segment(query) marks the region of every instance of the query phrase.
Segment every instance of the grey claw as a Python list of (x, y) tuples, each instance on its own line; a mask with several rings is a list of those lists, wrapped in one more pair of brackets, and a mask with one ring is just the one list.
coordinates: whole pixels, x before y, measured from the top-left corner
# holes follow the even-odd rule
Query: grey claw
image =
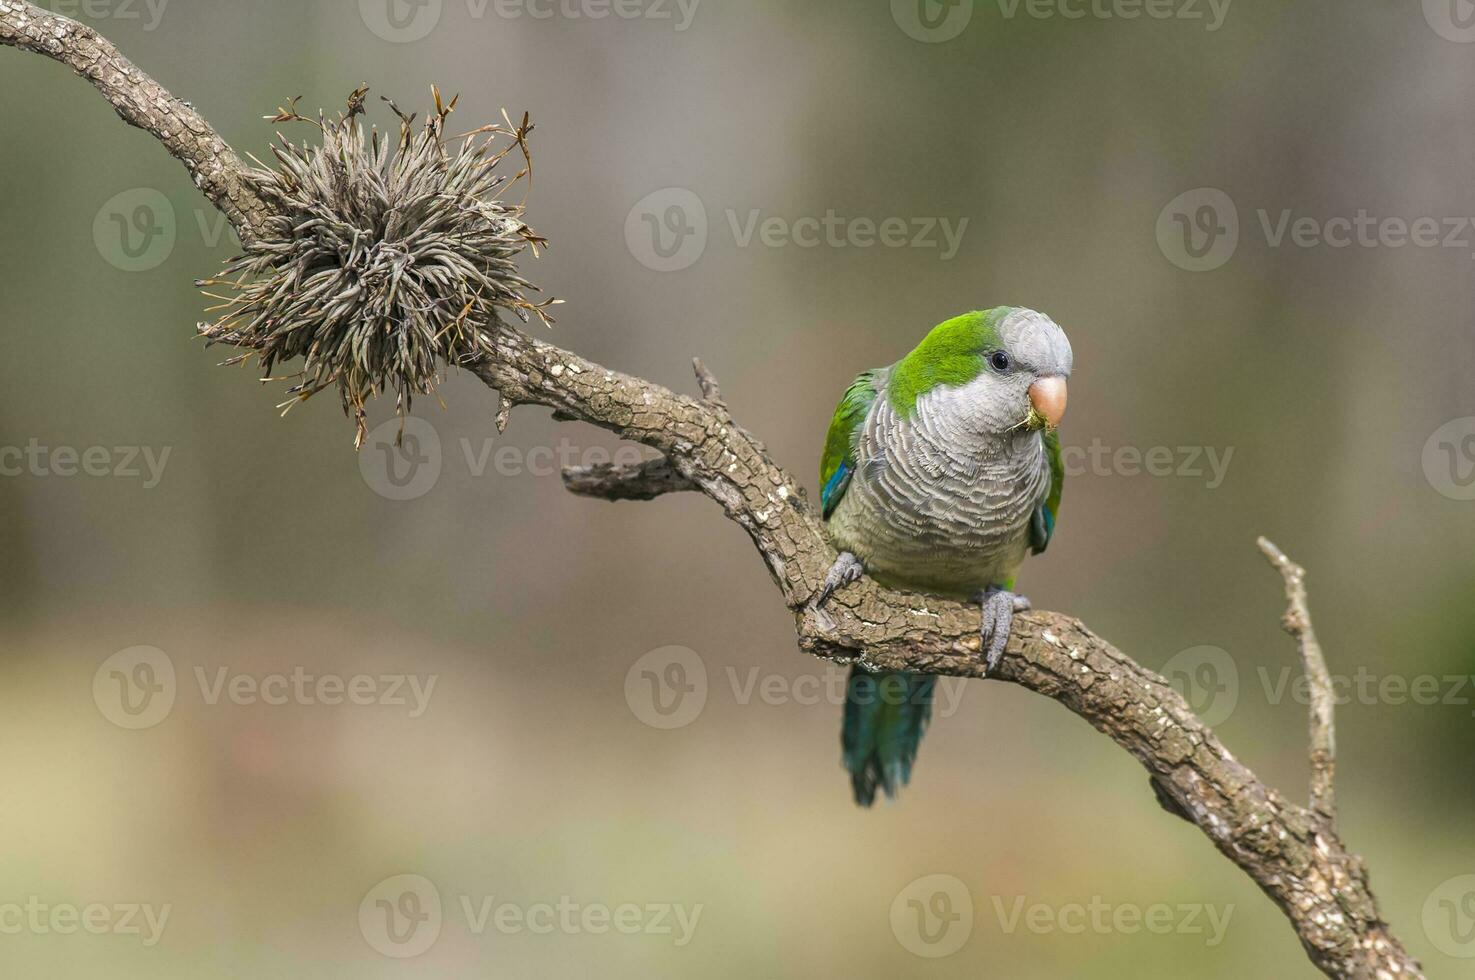
[(990, 588), (977, 598), (982, 607), (981, 640), (981, 651), (985, 657), (984, 676), (992, 674), (1001, 660), (1010, 636), (1014, 614), (1031, 609), (1030, 600), (1002, 589)]
[(840, 553), (837, 559), (828, 571), (823, 585), (813, 602), (813, 606), (817, 609), (822, 608), (836, 591), (860, 579), (864, 572), (864, 568), (858, 557), (847, 551)]

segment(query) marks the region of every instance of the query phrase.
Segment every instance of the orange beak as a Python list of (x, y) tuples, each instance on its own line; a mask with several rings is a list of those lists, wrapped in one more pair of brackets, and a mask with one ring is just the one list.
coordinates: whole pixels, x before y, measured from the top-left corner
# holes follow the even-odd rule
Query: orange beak
[(1045, 419), (1049, 429), (1055, 429), (1059, 424), (1065, 412), (1067, 404), (1067, 385), (1064, 377), (1052, 376), (1038, 379), (1030, 387), (1028, 391), (1031, 403), (1037, 413)]

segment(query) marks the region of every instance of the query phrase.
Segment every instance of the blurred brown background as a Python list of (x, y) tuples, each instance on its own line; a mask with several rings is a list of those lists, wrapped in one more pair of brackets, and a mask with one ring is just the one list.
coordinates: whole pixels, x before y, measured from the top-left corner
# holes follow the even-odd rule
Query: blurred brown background
[[(1, 617), (0, 963), (6, 976), (144, 978), (255, 976), (1315, 977), (1279, 912), (1195, 830), (1159, 811), (1135, 762), (1050, 701), (1003, 685), (971, 684), (926, 738), (913, 784), (898, 804), (857, 811), (838, 763), (839, 708), (820, 686), (839, 673), (796, 653), (789, 619), (745, 536), (702, 497), (610, 506), (567, 496), (546, 457), (615, 449), (607, 436), (522, 408), (497, 438), (494, 396), (462, 376), (417, 409), (440, 441), (414, 447), (439, 475), (386, 491), (383, 433), (358, 458), (331, 394), (276, 418), (280, 391), (191, 339), (206, 302), (194, 289), (236, 246), (175, 161), (57, 63), (0, 49), (0, 317)], [(1471, 324), (1475, 45), (1456, 4), (1168, 3), (1160, 20), (1127, 3), (776, 2), (373, 0), (356, 3), (97, 0), (55, 7), (92, 23), (244, 151), (262, 152), (283, 99), (336, 109), (359, 82), (423, 110), (431, 81), (460, 96), (464, 130), (527, 109), (537, 123), (529, 220), (554, 246), (526, 272), (566, 303), (551, 339), (598, 361), (691, 391), (689, 357), (703, 356), (741, 421), (811, 485), (832, 405), (857, 371), (896, 360), (935, 322), (966, 309), (1012, 302), (1048, 311), (1071, 333), (1077, 365), (1064, 441), (1079, 450), (1055, 544), (1020, 579), (1038, 606), (1072, 612), (1144, 663), (1179, 677), (1237, 754), (1291, 797), (1305, 794), (1304, 709), (1284, 684), (1296, 649), (1279, 631), (1280, 581), (1253, 549), (1264, 532), (1310, 569), (1313, 610), (1334, 671), (1354, 678), (1338, 717), (1343, 830), (1369, 863), (1385, 914), (1435, 977), (1475, 972), (1474, 786), (1475, 674), (1475, 400)], [(295, 672), (344, 684), (365, 673), (376, 701), (397, 677), (435, 684), (422, 705), (327, 703), (298, 691), (271, 705), (244, 684)], [(832, 210), (844, 220), (947, 218), (958, 246), (864, 246), (865, 223), (811, 248), (792, 240)], [(24, 907), (169, 906), (158, 942), (116, 927), (63, 934)], [(418, 957), (373, 923), (417, 908), (388, 877), (422, 875), (441, 899), (440, 933)], [(135, 716), (121, 702), (143, 663), (166, 700)], [(516, 922), (565, 896), (581, 910), (546, 933)], [(635, 935), (578, 918), (639, 905)], [(653, 905), (680, 906), (695, 928), (662, 933)], [(1165, 936), (1130, 923), (1160, 902), (1172, 907)], [(1406, 241), (1420, 217), (1436, 219), (1439, 245)]]

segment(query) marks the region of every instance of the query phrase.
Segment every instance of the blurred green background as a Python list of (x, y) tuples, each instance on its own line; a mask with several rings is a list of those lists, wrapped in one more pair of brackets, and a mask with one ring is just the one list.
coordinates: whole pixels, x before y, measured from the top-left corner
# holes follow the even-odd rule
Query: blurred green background
[[(327, 394), (278, 419), (280, 392), (191, 338), (206, 303), (191, 282), (215, 271), (237, 246), (176, 162), (60, 64), (1, 49), (0, 448), (32, 453), (0, 478), (0, 773), (0, 973), (30, 977), (925, 977), (1316, 977), (1277, 909), (1196, 830), (1158, 810), (1137, 763), (1044, 697), (975, 682), (929, 732), (913, 783), (898, 804), (857, 811), (838, 763), (839, 707), (818, 686), (839, 673), (795, 652), (791, 622), (744, 534), (696, 495), (614, 506), (569, 497), (543, 454), (611, 451), (610, 437), (521, 408), (497, 437), (494, 395), (462, 376), (416, 409), (439, 437), (438, 478), (399, 501), (352, 447), (352, 428)], [(1263, 532), (1309, 568), (1313, 611), (1334, 672), (1374, 678), (1339, 709), (1339, 795), (1346, 841), (1366, 857), (1386, 916), (1435, 977), (1475, 975), (1475, 779), (1475, 667), (1473, 229), (1438, 245), (1398, 244), (1396, 228), (1341, 248), (1335, 219), (1437, 219), (1442, 239), (1475, 210), (1475, 44), (1431, 3), (1173, 3), (1133, 19), (1131, 4), (814, 0), (806, 3), (392, 0), (357, 3), (97, 0), (72, 10), (209, 119), (236, 148), (261, 154), (274, 129), (261, 118), (291, 96), (335, 110), (359, 82), (423, 111), (431, 82), (460, 95), (463, 130), (529, 109), (537, 125), (529, 220), (554, 245), (525, 271), (562, 300), (552, 340), (600, 362), (691, 391), (690, 356), (703, 356), (740, 420), (811, 486), (832, 405), (857, 371), (896, 360), (934, 323), (961, 310), (1012, 302), (1049, 311), (1071, 334), (1077, 360), (1065, 443), (1100, 453), (1069, 480), (1057, 542), (1020, 579), (1037, 606), (1074, 613), (1138, 660), (1179, 678), (1237, 755), (1293, 799), (1305, 795), (1305, 708), (1280, 686), (1297, 654), (1279, 630), (1281, 583), (1253, 548)], [(529, 909), (564, 897), (583, 908), (670, 903), (701, 915), (688, 939), (658, 931), (478, 929), (462, 905)], [(801, 245), (743, 233), (758, 218), (968, 219), (958, 248)], [(289, 676), (436, 678), (425, 708), (209, 695), (216, 678)], [(372, 925), (381, 881), (423, 875), (442, 899), (440, 937), (416, 958), (381, 956)], [(31, 898), (47, 906), (169, 905), (161, 937), (4, 927)], [(172, 708), (140, 729), (120, 727), (110, 656), (155, 647), (175, 672)], [(1114, 909), (1173, 905), (1172, 929), (1069, 927), (1092, 900)], [(692, 695), (673, 730), (648, 698), (649, 665)], [(641, 235), (699, 226), (707, 233), (666, 265)], [(1232, 915), (1221, 940), (1191, 927), (1178, 905)], [(1155, 476), (1130, 461), (1157, 446), (1172, 452)], [(918, 888), (945, 941), (914, 916)], [(92, 447), (97, 477), (65, 465)], [(1434, 695), (1397, 695), (1426, 676)], [(1203, 453), (1229, 462), (1216, 481)]]

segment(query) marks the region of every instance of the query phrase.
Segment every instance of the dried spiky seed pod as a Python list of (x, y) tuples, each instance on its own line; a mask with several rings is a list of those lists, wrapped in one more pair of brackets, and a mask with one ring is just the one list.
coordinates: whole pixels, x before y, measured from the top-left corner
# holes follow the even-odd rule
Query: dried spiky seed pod
[[(516, 259), (524, 250), (544, 244), (524, 222), (522, 205), (501, 201), (500, 194), (532, 170), (526, 142), (530, 122), (482, 127), (449, 145), (442, 132), (456, 99), (445, 105), (434, 89), (435, 110), (421, 127), (386, 99), (401, 121), (397, 141), (360, 123), (366, 89), (362, 87), (336, 119), (305, 120), (290, 103), (270, 120), (310, 122), (322, 132), (320, 145), (294, 144), (283, 137), (271, 147), (279, 168), (257, 163), (249, 178), (274, 215), (221, 276), (200, 282), (201, 287), (228, 287), (216, 321), (198, 326), (207, 342), (231, 344), (246, 351), (225, 363), (258, 357), (267, 381), (275, 365), (302, 358), (284, 409), (336, 384), (346, 413), (355, 419), (358, 446), (366, 433), (365, 404), (369, 398), (393, 389), (399, 414), (409, 411), (413, 395), (433, 393), (443, 367), (489, 355), (500, 308), (526, 321), (532, 313), (547, 322), (548, 301), (534, 304), (526, 296), (537, 289), (517, 272)], [(513, 148), (521, 148), (528, 167), (510, 179), (493, 170)]]

